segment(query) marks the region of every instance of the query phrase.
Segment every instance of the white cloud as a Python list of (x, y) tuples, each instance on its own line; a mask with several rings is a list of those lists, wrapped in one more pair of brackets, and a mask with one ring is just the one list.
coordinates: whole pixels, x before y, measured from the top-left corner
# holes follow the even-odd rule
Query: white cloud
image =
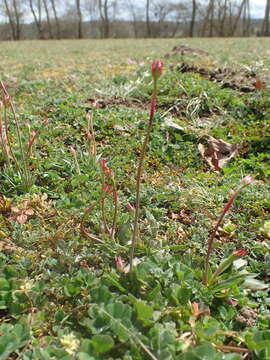
[(266, 2), (266, 0), (251, 0), (250, 2), (250, 6), (251, 14), (252, 18), (262, 18), (264, 17), (264, 13)]

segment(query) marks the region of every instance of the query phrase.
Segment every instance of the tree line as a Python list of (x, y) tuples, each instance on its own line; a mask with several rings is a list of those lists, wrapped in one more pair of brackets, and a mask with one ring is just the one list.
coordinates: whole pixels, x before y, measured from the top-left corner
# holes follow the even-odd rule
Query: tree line
[(270, 0), (265, 0), (265, 11), (264, 18), (260, 20), (251, 19), (250, 2), (255, 0), (143, 0), (69, 0), (65, 1), (59, 0), (0, 0), (0, 40), (42, 39), (85, 38), (163, 37), (190, 37), (199, 36), (203, 37), (248, 36), (270, 36), (269, 26)]

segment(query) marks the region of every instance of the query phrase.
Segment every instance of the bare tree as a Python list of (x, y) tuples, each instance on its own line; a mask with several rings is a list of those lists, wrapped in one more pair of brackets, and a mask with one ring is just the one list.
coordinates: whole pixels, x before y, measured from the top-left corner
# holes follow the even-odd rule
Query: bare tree
[(194, 29), (196, 17), (197, 5), (196, 0), (192, 0), (192, 12), (190, 24), (189, 35), (191, 37), (193, 37), (194, 33)]
[(266, 0), (265, 12), (264, 19), (262, 24), (261, 33), (264, 36), (268, 36), (270, 35), (269, 30), (269, 24), (270, 8), (270, 0)]
[(203, 23), (202, 32), (201, 36), (206, 36), (206, 31), (209, 25), (209, 35), (210, 37), (213, 36), (213, 29), (214, 11), (214, 0), (209, 0), (205, 17)]
[(220, 23), (219, 30), (219, 36), (225, 36), (225, 25), (227, 17), (228, 5), (228, 0), (225, 0), (221, 7), (221, 11), (220, 20), (219, 25)]
[(47, 3), (47, 0), (43, 0), (43, 3), (46, 15), (47, 22), (49, 35), (50, 39), (54, 38), (53, 37), (51, 22), (49, 11)]
[(232, 30), (231, 36), (235, 35), (239, 22), (240, 19), (244, 8), (246, 4), (246, 0), (242, 0), (239, 6), (238, 11), (238, 12), (233, 23)]
[(40, 39), (44, 39), (44, 33), (42, 23), (42, 5), (41, 0), (36, 0), (34, 4), (33, 0), (29, 0), (29, 4), (31, 12), (33, 16), (34, 20), (38, 33), (39, 40)]
[(11, 28), (12, 39), (15, 40), (20, 40), (21, 36), (21, 26), (22, 14), (23, 14), (19, 0), (11, 0), (13, 1), (4, 0), (4, 10), (9, 22), (10, 30)]
[(247, 0), (246, 1), (244, 9), (243, 24), (243, 36), (249, 36), (250, 34), (251, 17), (250, 10), (250, 2), (251, 1)]
[(98, 0), (98, 6), (101, 23), (101, 28), (100, 26), (101, 33), (101, 37), (104, 38), (109, 38), (110, 32), (109, 10), (109, 0)]
[(55, 0), (50, 0), (50, 1), (52, 8), (54, 16), (55, 23), (56, 29), (56, 33), (57, 39), (60, 39), (61, 37), (60, 25), (56, 9)]
[(78, 37), (79, 39), (83, 38), (82, 25), (82, 19), (81, 4), (80, 0), (76, 0), (76, 6), (78, 22)]
[(142, 19), (140, 19), (140, 12), (138, 8), (138, 7), (135, 6), (132, 0), (127, 0), (127, 4), (130, 15), (131, 15), (133, 28), (134, 34), (135, 37), (137, 38), (139, 34), (139, 21), (142, 21)]
[(151, 33), (150, 16), (150, 0), (146, 0), (146, 9), (145, 7), (146, 11), (146, 37), (151, 37)]

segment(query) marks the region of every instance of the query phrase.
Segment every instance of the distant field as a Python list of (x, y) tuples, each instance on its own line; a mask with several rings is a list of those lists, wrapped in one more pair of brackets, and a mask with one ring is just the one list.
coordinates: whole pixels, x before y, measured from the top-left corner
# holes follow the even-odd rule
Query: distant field
[(64, 74), (77, 70), (92, 74), (103, 71), (105, 66), (110, 63), (115, 65), (126, 66), (126, 58), (133, 58), (139, 61), (161, 57), (175, 46), (183, 44), (202, 49), (210, 54), (217, 61), (223, 63), (234, 62), (240, 64), (245, 64), (263, 68), (269, 66), (270, 38), (232, 38), (226, 39), (217, 38), (215, 39), (156, 39), (146, 40), (142, 39), (136, 40), (130, 39), (114, 40), (85, 40), (37, 41), (3, 42), (1, 44), (0, 67), (1, 75), (12, 76), (23, 74), (24, 71), (28, 72), (32, 68), (33, 76), (49, 77), (46, 71), (53, 70), (58, 71), (62, 70)]
[[(47, 360), (53, 359), (72, 360), (147, 360), (270, 360), (270, 298), (268, 285), (270, 278), (270, 166), (270, 38), (214, 39), (176, 39), (28, 41), (0, 43), (0, 78), (11, 97), (17, 114), (17, 125), (11, 107), (0, 104), (0, 244), (0, 359)], [(150, 64), (155, 60), (164, 61), (164, 70), (158, 81), (157, 110), (142, 173), (139, 242), (135, 249), (136, 264), (130, 273), (128, 267), (133, 227), (137, 166), (148, 121), (153, 83)], [(243, 178), (249, 175), (255, 180), (241, 191), (215, 233), (207, 287), (203, 281), (208, 239), (223, 209)], [(100, 167), (100, 159), (105, 160), (112, 172)], [(0, 91), (3, 102), (8, 95)]]

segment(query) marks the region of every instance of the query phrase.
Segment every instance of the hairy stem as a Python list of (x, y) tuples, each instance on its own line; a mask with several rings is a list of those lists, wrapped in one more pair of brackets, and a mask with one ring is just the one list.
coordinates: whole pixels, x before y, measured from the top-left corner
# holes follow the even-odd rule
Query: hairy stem
[(156, 106), (157, 81), (154, 78), (154, 85), (151, 102), (150, 117), (149, 116), (148, 126), (144, 141), (142, 147), (137, 171), (136, 180), (136, 192), (135, 209), (135, 213), (133, 227), (132, 241), (131, 245), (130, 262), (130, 271), (132, 271), (134, 254), (135, 248), (137, 244), (138, 234), (138, 224), (140, 212), (140, 191), (141, 179), (143, 168), (143, 164), (146, 152), (147, 147), (152, 129), (154, 117)]

